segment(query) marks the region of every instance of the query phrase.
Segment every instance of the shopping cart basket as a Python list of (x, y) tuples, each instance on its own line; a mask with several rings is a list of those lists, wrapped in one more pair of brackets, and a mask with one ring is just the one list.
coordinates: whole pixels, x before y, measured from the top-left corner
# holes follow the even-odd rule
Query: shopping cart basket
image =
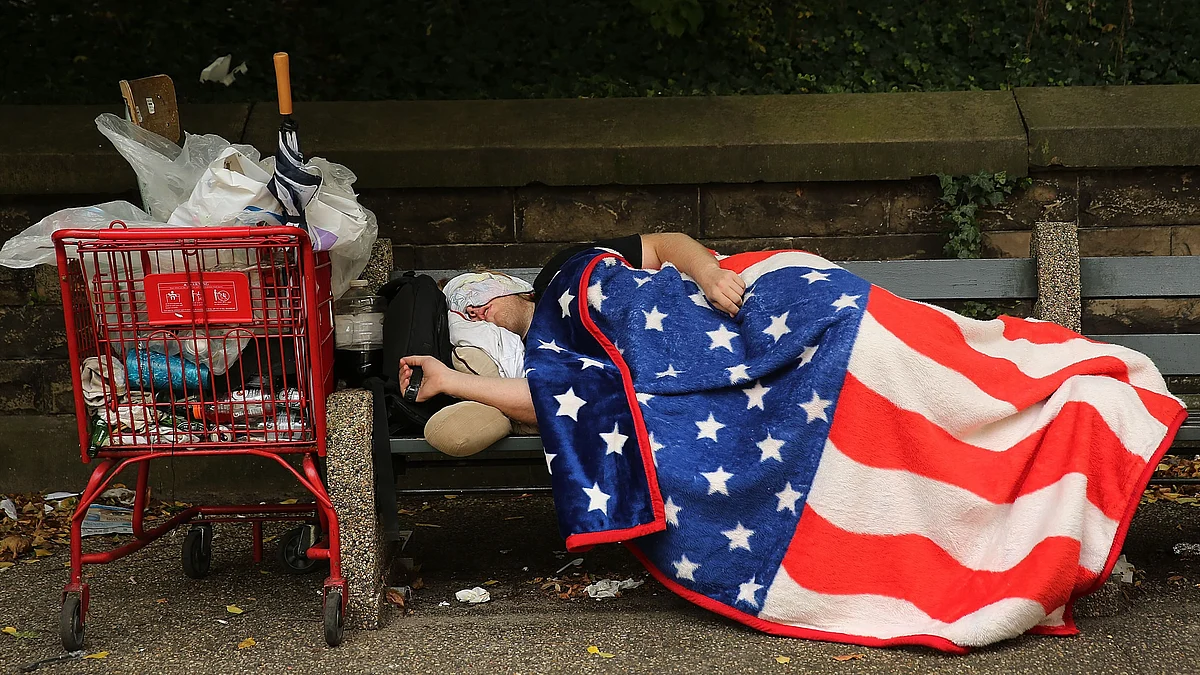
[[(347, 588), (341, 573), (338, 522), (315, 460), (325, 454), (325, 397), (332, 388), (332, 322), (329, 257), (314, 253), (305, 232), (295, 227), (127, 228), (117, 220), (108, 230), (60, 230), (54, 236), (63, 300), (82, 461), (97, 463), (71, 519), (70, 580), (63, 592), (60, 631), (64, 649), (81, 650), (90, 592), (82, 576), (83, 565), (110, 562), (128, 555), (182, 524), (190, 525), (182, 550), (183, 571), (192, 579), (209, 573), (213, 522), (248, 522), (252, 525), (253, 560), (262, 560), (262, 522), (295, 521), (301, 524), (282, 538), (279, 557), (289, 571), (305, 572), (328, 560), (323, 599), (325, 639), (331, 647), (341, 643)], [(232, 455), (270, 458), (290, 473), (315, 497), (312, 504), (190, 506), (148, 530), (144, 524), (150, 462), (154, 459)], [(131, 542), (106, 551), (83, 553), (81, 537), (84, 517), (116, 476), (133, 464), (137, 471)], [(299, 468), (287, 459), (299, 454)]]

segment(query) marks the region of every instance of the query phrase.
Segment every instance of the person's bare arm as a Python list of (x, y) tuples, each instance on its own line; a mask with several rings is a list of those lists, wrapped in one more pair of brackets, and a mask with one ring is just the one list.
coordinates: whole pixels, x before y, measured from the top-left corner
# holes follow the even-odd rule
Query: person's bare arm
[(738, 274), (720, 267), (716, 259), (708, 249), (688, 235), (681, 233), (656, 233), (641, 235), (642, 242), (643, 268), (660, 269), (663, 264), (668, 262), (695, 280), (706, 296), (714, 305), (732, 316), (739, 311), (745, 289), (745, 283)]
[(536, 416), (528, 383), (525, 378), (504, 378), (486, 377), (452, 370), (432, 356), (408, 356), (401, 359), (400, 378), (400, 388), (403, 392), (407, 387), (412, 373), (411, 366), (420, 366), (424, 372), (417, 397), (418, 402), (424, 401), (438, 394), (446, 394), (460, 399), (476, 401), (496, 408), (510, 418), (522, 422), (536, 424)]

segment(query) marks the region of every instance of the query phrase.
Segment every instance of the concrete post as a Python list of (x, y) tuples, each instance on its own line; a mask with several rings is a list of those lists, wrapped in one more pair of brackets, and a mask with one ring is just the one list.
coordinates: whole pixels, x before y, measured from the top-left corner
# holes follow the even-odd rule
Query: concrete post
[(1033, 313), (1036, 318), (1054, 322), (1077, 332), (1081, 331), (1081, 301), (1079, 248), (1076, 222), (1037, 222), (1031, 238), (1031, 256), (1036, 264), (1038, 287), (1038, 297)]
[(383, 578), (386, 568), (386, 550), (376, 514), (373, 464), (372, 459), (372, 394), (367, 390), (351, 389), (336, 392), (329, 396), (326, 402), (328, 438), (326, 465), (327, 489), (339, 520), (341, 543), (341, 567), (348, 586), (347, 627), (361, 629), (379, 628), (383, 609)]

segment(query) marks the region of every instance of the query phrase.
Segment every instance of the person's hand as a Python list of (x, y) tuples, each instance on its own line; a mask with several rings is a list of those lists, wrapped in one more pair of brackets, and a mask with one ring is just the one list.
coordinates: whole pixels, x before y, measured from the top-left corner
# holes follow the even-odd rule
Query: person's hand
[(745, 290), (745, 282), (738, 274), (730, 270), (716, 267), (705, 273), (697, 282), (704, 294), (715, 307), (731, 316), (735, 316), (741, 307)]
[(416, 400), (421, 403), (441, 393), (447, 393), (449, 381), (452, 377), (454, 372), (438, 359), (431, 356), (406, 356), (401, 359), (399, 375), (400, 379), (400, 391), (404, 392), (407, 388), (412, 374), (412, 366), (420, 366), (423, 371)]

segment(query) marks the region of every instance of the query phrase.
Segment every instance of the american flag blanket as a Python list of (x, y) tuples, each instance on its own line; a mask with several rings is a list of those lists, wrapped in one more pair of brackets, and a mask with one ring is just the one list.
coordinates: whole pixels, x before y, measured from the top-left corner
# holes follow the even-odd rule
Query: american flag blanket
[(1027, 633), (1075, 634), (1071, 602), (1097, 588), (1112, 570), (1141, 492), (1187, 412), (1145, 356), (1121, 347), (1098, 343), (1051, 323), (1007, 317), (983, 322), (896, 296), (815, 255), (795, 250), (742, 254), (721, 261), (746, 281), (745, 305), (735, 319), (712, 309), (697, 285), (670, 265), (657, 272), (631, 268), (615, 253), (597, 249), (576, 255), (561, 269), (537, 307), (528, 338), (526, 364), (563, 533), (571, 550), (623, 541), (661, 583), (694, 603), (769, 633), (877, 646), (915, 643), (954, 652)]

